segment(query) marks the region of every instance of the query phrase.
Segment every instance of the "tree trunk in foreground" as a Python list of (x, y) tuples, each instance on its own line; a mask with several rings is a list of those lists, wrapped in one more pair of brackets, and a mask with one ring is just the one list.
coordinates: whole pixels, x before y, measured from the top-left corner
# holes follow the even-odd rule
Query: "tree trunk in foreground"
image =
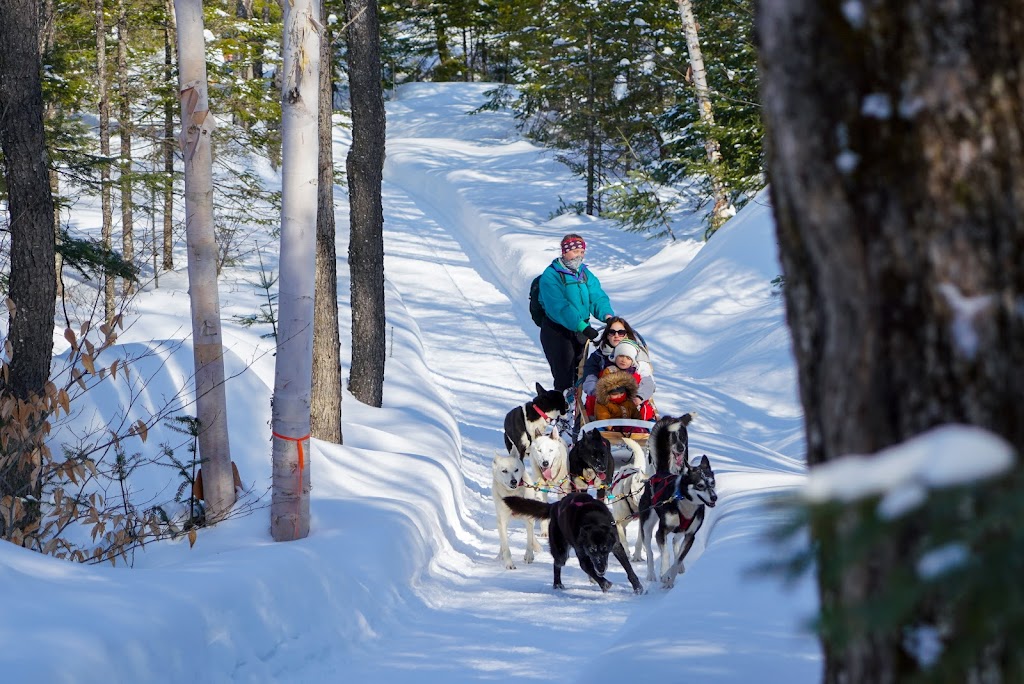
[(347, 3), (349, 72), (352, 114), (352, 143), (346, 163), (350, 200), (350, 235), (349, 262), (351, 282), (352, 348), (349, 389), (359, 402), (378, 407), (382, 405), (386, 341), (384, 297), (383, 220), (381, 190), (385, 148), (385, 114), (380, 74), (378, 6), (376, 0), (351, 0)]
[(49, 378), (53, 341), (56, 282), (55, 268), (54, 203), (50, 191), (48, 158), (43, 126), (43, 108), (38, 41), (38, 4), (27, 0), (0, 0), (0, 104), (0, 142), (2, 146), (11, 235), (9, 296), (15, 306), (10, 318), (7, 340), (11, 362), (5, 389), (23, 400), (33, 393), (40, 394)]
[[(759, 0), (758, 31), (771, 189), (785, 280), (785, 296), (805, 414), (809, 465), (822, 463), (850, 453), (870, 454), (946, 422), (981, 426), (1006, 438), (1020, 454), (1024, 452), (1024, 415), (1020, 395), (1024, 382), (1024, 169), (1024, 31), (1018, 2), (883, 0), (872, 4), (790, 0)], [(903, 683), (923, 670), (906, 648), (904, 633), (853, 632), (847, 643), (825, 640), (825, 682)], [(869, 563), (858, 563), (842, 578), (821, 572), (828, 559), (838, 557), (842, 528), (814, 529), (823, 610), (857, 606), (901, 570), (901, 546), (895, 539)], [(1001, 682), (998, 647), (975, 662), (996, 668), (985, 681)]]
[(182, 130), (180, 140), (184, 162), (185, 187), (187, 259), (194, 353), (197, 417), (200, 423), (199, 450), (202, 461), (204, 493), (209, 519), (214, 520), (225, 516), (236, 500), (229, 443), (221, 323), (217, 277), (217, 247), (214, 234), (211, 137), (214, 129), (214, 119), (209, 114), (202, 0), (175, 0), (178, 46)]
[(342, 443), (342, 403), (339, 326), (337, 296), (336, 231), (334, 209), (334, 168), (332, 142), (332, 84), (333, 67), (331, 37), (326, 18), (321, 16), (325, 34), (321, 38), (318, 118), (319, 140), (319, 175), (316, 250), (316, 271), (312, 382), (311, 434), (316, 438), (338, 444)]
[(296, 0), (285, 4), (283, 49), (282, 128), (282, 213), (279, 292), (279, 322), (273, 407), (273, 488), (271, 506), (271, 531), (274, 541), (288, 541), (304, 538), (309, 534), (310, 514), (309, 501), (310, 479), (309, 447), (310, 429), (318, 175), (318, 101), (320, 58), (319, 37), (319, 3), (311, 0)]
[[(0, 148), (3, 154), (10, 236), (9, 317), (5, 352), (10, 356), (9, 374), (0, 375), (0, 402), (6, 410), (34, 395), (42, 396), (49, 378), (53, 341), (56, 284), (54, 220), (54, 203), (50, 191), (48, 159), (44, 136), (37, 3), (27, 0), (0, 0), (0, 101)], [(39, 509), (22, 497), (39, 499), (41, 487), (32, 456), (44, 434), (24, 423), (31, 421), (22, 417), (26, 443), (18, 444), (21, 431), (7, 412), (1, 422), (4, 440), (0, 450), (0, 503), (7, 517), (0, 517), (0, 539), (18, 540), (20, 534), (38, 521)]]

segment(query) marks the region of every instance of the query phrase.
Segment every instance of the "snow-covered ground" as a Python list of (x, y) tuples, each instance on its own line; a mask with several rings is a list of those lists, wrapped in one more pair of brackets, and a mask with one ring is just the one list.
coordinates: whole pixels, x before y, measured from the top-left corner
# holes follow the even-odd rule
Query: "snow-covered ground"
[[(521, 139), (505, 111), (467, 115), (484, 100), (482, 84), (412, 84), (388, 104), (388, 149), (384, 190), (388, 355), (383, 409), (368, 408), (345, 395), (343, 445), (312, 443), (312, 533), (302, 541), (275, 544), (269, 539), (270, 401), (275, 365), (267, 327), (241, 328), (232, 317), (256, 312), (262, 300), (255, 253), (221, 279), (232, 457), (239, 466), (254, 512), (201, 532), (193, 549), (185, 540), (150, 545), (133, 555), (133, 567), (71, 564), (0, 544), (0, 671), (8, 681), (83, 682), (281, 681), (430, 682), (520, 681), (813, 682), (821, 678), (821, 649), (803, 626), (817, 606), (813, 583), (806, 579), (789, 588), (749, 570), (780, 552), (762, 538), (773, 516), (764, 504), (768, 495), (804, 482), (802, 422), (783, 304), (769, 282), (780, 273), (767, 195), (759, 196), (704, 245), (697, 218), (680, 217), (677, 243), (653, 242), (587, 216), (551, 216), (562, 201), (581, 200), (584, 186), (546, 152)], [(646, 565), (636, 568), (649, 593), (635, 597), (616, 562), (609, 564), (613, 590), (602, 595), (571, 559), (563, 575), (566, 591), (552, 591), (550, 555), (545, 550), (531, 566), (521, 562), (526, 536), (521, 522), (512, 523), (512, 549), (519, 568), (507, 571), (499, 561), (489, 461), (502, 446), (502, 416), (531, 398), (534, 382), (552, 382), (526, 305), (529, 281), (556, 255), (559, 238), (566, 232), (580, 232), (588, 241), (587, 260), (621, 314), (643, 333), (652, 350), (662, 413), (699, 412), (690, 432), (692, 454), (707, 454), (716, 470), (719, 498), (674, 590), (645, 581)], [(76, 426), (148, 417), (187, 390), (192, 359), (186, 271), (182, 265), (139, 296), (116, 354), (151, 355), (88, 394), (98, 413), (78, 415)], [(349, 328), (346, 198), (336, 187), (342, 356), (347, 378)], [(167, 500), (178, 485), (163, 472), (138, 475), (138, 485)], [(98, 209), (83, 200), (75, 209), (75, 226), (98, 226)], [(255, 233), (266, 267), (276, 270), (276, 244), (269, 234)], [(182, 438), (158, 424), (140, 451)], [(336, 161), (344, 160), (348, 131), (336, 132)], [(147, 379), (134, 398), (126, 382)], [(58, 352), (68, 346), (59, 330)]]

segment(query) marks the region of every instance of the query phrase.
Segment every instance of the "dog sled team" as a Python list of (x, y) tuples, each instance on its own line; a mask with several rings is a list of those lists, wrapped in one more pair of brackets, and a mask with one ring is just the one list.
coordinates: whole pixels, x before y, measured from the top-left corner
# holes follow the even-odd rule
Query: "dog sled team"
[[(540, 548), (534, 522), (540, 521), (540, 538), (546, 535), (553, 560), (553, 589), (563, 589), (561, 572), (572, 549), (583, 571), (606, 592), (612, 584), (605, 578), (609, 555), (613, 555), (625, 571), (635, 593), (645, 592), (630, 562), (640, 562), (646, 552), (648, 582), (660, 580), (664, 589), (672, 587), (703, 523), (706, 509), (717, 504), (714, 474), (706, 455), (695, 465), (689, 460), (688, 427), (694, 414), (659, 417), (653, 401), (655, 382), (650, 356), (643, 338), (622, 318), (615, 315), (597, 277), (583, 263), (587, 243), (577, 234), (566, 235), (560, 242), (561, 253), (530, 286), (530, 313), (540, 330), (540, 340), (554, 380), (552, 390), (537, 383), (533, 399), (508, 411), (503, 423), (506, 454), (497, 454), (493, 461), (493, 494), (500, 540), (500, 556), (507, 569), (515, 569), (507, 537), (511, 516), (526, 518), (527, 546), (523, 561), (531, 564)], [(627, 552), (627, 526), (634, 519), (638, 521), (638, 536), (631, 559)], [(656, 572), (652, 541), (657, 543), (661, 568)], [(605, 323), (601, 333), (589, 324), (591, 317)]]

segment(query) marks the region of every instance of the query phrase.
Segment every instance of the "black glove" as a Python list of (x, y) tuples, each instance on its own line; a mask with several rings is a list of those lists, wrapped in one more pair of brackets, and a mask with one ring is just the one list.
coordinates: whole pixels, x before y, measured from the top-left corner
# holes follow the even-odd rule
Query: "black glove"
[(595, 328), (588, 326), (581, 332), (588, 340), (595, 341), (599, 337), (599, 333)]

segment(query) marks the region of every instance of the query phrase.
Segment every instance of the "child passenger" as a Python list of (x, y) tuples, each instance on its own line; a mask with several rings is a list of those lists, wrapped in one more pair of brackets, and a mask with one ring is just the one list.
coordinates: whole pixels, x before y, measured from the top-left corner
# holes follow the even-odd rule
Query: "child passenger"
[(632, 374), (610, 367), (607, 372), (598, 380), (595, 395), (595, 407), (594, 416), (596, 420), (627, 419), (640, 420), (640, 412), (638, 407), (633, 401), (636, 397), (637, 383)]
[[(605, 384), (605, 389), (612, 389), (620, 385), (625, 387), (628, 401), (633, 404), (640, 420), (654, 420), (654, 407), (649, 401), (655, 390), (655, 384), (653, 376), (648, 372), (644, 372), (638, 368), (636, 361), (638, 350), (637, 346), (631, 342), (625, 341), (618, 344), (615, 348), (613, 365), (602, 371), (601, 377), (598, 381), (598, 389), (595, 401), (600, 402), (600, 387), (605, 378), (623, 374), (632, 379), (635, 389), (631, 394), (628, 390), (629, 383), (610, 381)], [(595, 404), (595, 417), (597, 416)]]

